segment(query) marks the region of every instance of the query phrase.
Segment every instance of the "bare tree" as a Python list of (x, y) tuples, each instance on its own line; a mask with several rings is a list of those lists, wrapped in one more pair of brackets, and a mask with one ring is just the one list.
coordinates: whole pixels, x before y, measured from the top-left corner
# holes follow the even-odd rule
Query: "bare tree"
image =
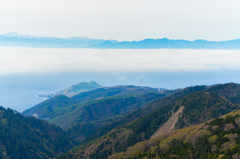
[(6, 146), (2, 145), (3, 153), (3, 159), (10, 159), (10, 157), (8, 155), (7, 157)]

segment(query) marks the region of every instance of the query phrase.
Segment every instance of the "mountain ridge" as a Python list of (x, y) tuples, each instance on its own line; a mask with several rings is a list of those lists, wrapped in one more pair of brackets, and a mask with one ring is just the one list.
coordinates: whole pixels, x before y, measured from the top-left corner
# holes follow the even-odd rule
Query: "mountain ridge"
[[(240, 85), (232, 83), (227, 84), (218, 85), (210, 86), (202, 86), (198, 87), (188, 88), (188, 90), (194, 89), (195, 91), (186, 94), (182, 97), (175, 98), (171, 99), (172, 103), (164, 102), (162, 102), (168, 98), (159, 99), (154, 101), (157, 103), (158, 110), (157, 108), (149, 113), (137, 119), (132, 122), (125, 123), (122, 125), (118, 125), (118, 127), (112, 127), (115, 129), (110, 129), (106, 132), (97, 138), (93, 138), (87, 142), (76, 147), (66, 154), (58, 157), (60, 158), (62, 157), (66, 159), (71, 157), (78, 158), (90, 158), (95, 159), (106, 158), (110, 155), (114, 153), (118, 153), (126, 151), (129, 146), (132, 146), (140, 141), (148, 140), (159, 128), (161, 126), (169, 120), (171, 116), (181, 108), (180, 106), (184, 106), (183, 112), (179, 117), (178, 121), (174, 121), (169, 130), (172, 131), (172, 127), (175, 126), (175, 129), (180, 129), (185, 127), (194, 125), (202, 123), (207, 121), (213, 118), (223, 115), (232, 111), (240, 108), (239, 101), (234, 98), (239, 97)], [(179, 95), (181, 95), (184, 90), (180, 90)], [(154, 102), (151, 107), (155, 108)], [(165, 103), (168, 105), (162, 105)]]
[(172, 93), (172, 91), (164, 90), (160, 92), (155, 88), (144, 87), (128, 85), (123, 86), (103, 87), (84, 92), (79, 93), (74, 96), (70, 98), (64, 95), (59, 95), (49, 99), (27, 110), (23, 111), (22, 115), (29, 116), (37, 116), (38, 118), (46, 120), (51, 123), (57, 125), (66, 131), (67, 134), (77, 142), (80, 142), (93, 133), (98, 128), (107, 124), (116, 119), (120, 118), (129, 112), (133, 111), (144, 106), (153, 100), (159, 98), (163, 98), (168, 95)]
[(137, 41), (122, 41), (120, 42), (116, 40), (94, 39), (95, 38), (81, 37), (60, 38), (54, 37), (35, 36), (27, 35), (22, 35), (14, 32), (12, 33), (0, 34), (0, 46), (6, 46), (29, 47), (35, 47), (58, 48), (79, 48), (102, 49), (217, 49), (236, 50), (240, 50), (240, 39), (227, 40), (223, 41), (208, 41), (203, 39), (199, 39), (191, 41), (182, 39), (170, 39), (166, 38), (156, 39), (145, 39)]

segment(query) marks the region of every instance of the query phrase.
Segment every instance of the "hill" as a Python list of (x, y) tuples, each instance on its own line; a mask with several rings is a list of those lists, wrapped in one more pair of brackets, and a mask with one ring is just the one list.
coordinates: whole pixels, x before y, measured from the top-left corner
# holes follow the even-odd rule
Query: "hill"
[(227, 41), (215, 41), (199, 40), (191, 41), (179, 39), (177, 40), (164, 38), (160, 39), (146, 39), (138, 41), (127, 41), (119, 42), (115, 40), (93, 39), (85, 37), (58, 38), (54, 37), (41, 37), (26, 35), (20, 35), (16, 33), (9, 33), (5, 34), (0, 34), (0, 44), (1, 46), (36, 47), (60, 48), (83, 48), (106, 49), (217, 49), (240, 50), (240, 39), (231, 40)]
[(109, 157), (109, 159), (122, 159), (127, 158), (131, 159), (146, 158), (177, 158), (181, 159), (190, 158), (202, 158), (215, 159), (219, 158), (226, 159), (232, 158), (235, 159), (239, 158), (240, 154), (239, 147), (240, 149), (240, 137), (239, 139), (240, 131), (240, 111), (239, 111), (229, 113), (223, 117), (212, 120), (203, 124), (193, 126), (182, 129), (165, 134), (156, 136), (156, 137), (146, 141), (138, 143), (132, 147), (129, 147), (126, 152), (122, 153), (115, 154)]
[[(203, 86), (197, 87), (199, 91), (183, 94), (184, 90), (181, 90), (174, 95), (174, 94), (167, 98), (173, 98), (168, 103), (166, 98), (162, 99), (157, 100), (148, 105), (140, 110), (148, 108), (156, 108), (140, 118), (138, 118), (129, 124), (121, 125), (113, 129), (108, 129), (108, 132), (103, 133), (103, 136), (98, 136), (98, 138), (93, 138), (87, 142), (78, 146), (68, 153), (59, 157), (70, 158), (72, 157), (77, 158), (107, 158), (110, 154), (126, 151), (128, 147), (132, 146), (138, 142), (142, 141), (147, 140), (156, 136), (173, 131), (173, 130), (205, 122), (210, 119), (218, 117), (239, 108), (238, 100), (233, 100), (237, 98), (239, 90), (239, 85), (231, 83), (229, 84), (212, 86), (210, 87)], [(167, 103), (165, 105), (162, 103)], [(159, 104), (161, 103), (164, 105)]]
[[(66, 108), (75, 104), (75, 107), (72, 108), (76, 108), (76, 104), (78, 103), (78, 104), (85, 101), (96, 100), (102, 99), (102, 98), (115, 96), (122, 95), (132, 95), (136, 94), (137, 95), (149, 92), (157, 92), (156, 89), (149, 88), (145, 88), (130, 86), (115, 86), (113, 87), (104, 87), (80, 93), (70, 98), (64, 95), (59, 95), (45, 101), (33, 107), (22, 112), (23, 115), (27, 116), (31, 116), (34, 114), (38, 116), (40, 118), (49, 120), (55, 117), (67, 112), (71, 112), (71, 110), (67, 110)], [(82, 104), (83, 105), (86, 103)]]
[(88, 81), (86, 82), (80, 82), (79, 84), (73, 85), (65, 89), (60, 91), (61, 92), (56, 93), (56, 95), (64, 95), (68, 97), (73, 97), (73, 96), (82, 92), (84, 92), (99, 88), (102, 86), (93, 81)]
[(68, 129), (67, 132), (69, 136), (70, 136), (77, 142), (84, 140), (88, 136), (95, 132), (98, 128), (107, 124), (114, 120), (123, 116), (129, 112), (133, 111), (146, 105), (150, 102), (155, 99), (164, 97), (172, 93), (174, 91), (168, 91), (166, 90), (159, 93), (158, 94), (157, 89), (145, 87), (127, 86), (116, 86), (112, 87), (100, 88), (93, 90), (89, 91), (80, 93), (70, 98), (62, 95), (54, 97), (44, 102), (39, 104), (32, 108), (23, 112), (24, 115), (29, 116), (36, 115), (40, 118), (48, 121), (59, 126), (65, 130)]
[[(152, 96), (153, 98), (162, 97), (166, 95), (166, 93), (157, 93), (157, 89), (145, 87), (129, 86), (116, 86), (112, 87), (99, 88), (94, 90), (80, 93), (70, 98), (66, 96), (62, 95), (56, 96), (41, 103), (21, 113), (26, 116), (30, 116), (34, 115), (39, 117), (38, 118), (47, 120), (51, 122), (51, 121), (55, 120), (54, 124), (56, 124), (57, 118), (63, 115), (74, 118), (73, 117), (77, 112), (77, 117), (79, 116), (79, 112), (88, 109), (93, 106), (97, 108), (101, 108), (100, 106), (96, 107), (98, 105), (108, 106), (109, 103), (115, 104), (116, 106), (121, 107), (126, 107), (124, 108), (119, 108), (120, 110), (117, 109), (116, 115), (121, 115), (122, 112), (127, 112), (135, 109), (139, 106), (146, 104), (136, 100), (143, 100), (140, 97), (145, 94), (150, 93), (149, 96), (153, 95)], [(128, 107), (132, 104), (138, 104), (134, 107)], [(66, 128), (70, 126), (65, 126), (58, 124), (61, 127)], [(117, 102), (126, 102), (124, 105)], [(109, 111), (107, 110), (102, 107), (103, 111)], [(172, 92), (167, 92), (168, 94)], [(145, 100), (151, 100), (151, 96), (150, 99)], [(64, 122), (67, 120), (65, 118)], [(72, 113), (72, 115), (68, 115)], [(158, 95), (155, 97), (153, 96)]]
[(205, 86), (193, 86), (195, 87), (190, 87), (183, 89), (178, 90), (167, 96), (163, 98), (156, 99), (151, 102), (145, 106), (141, 108), (129, 113), (122, 117), (112, 121), (108, 124), (105, 126), (100, 127), (98, 130), (84, 140), (82, 144), (90, 143), (94, 140), (104, 135), (113, 129), (121, 125), (127, 124), (133, 122), (133, 121), (142, 117), (145, 115), (150, 113), (155, 110), (165, 106), (176, 101), (189, 94), (193, 92), (204, 90), (208, 87)]
[(58, 154), (69, 151), (68, 150), (74, 146), (71, 141), (60, 128), (50, 124), (44, 121), (37, 119), (33, 117), (24, 117), (19, 113), (10, 109), (5, 109), (2, 107), (0, 107), (0, 154), (3, 154), (4, 147), (8, 157), (15, 159), (22, 159), (43, 158), (41, 159), (54, 158)]

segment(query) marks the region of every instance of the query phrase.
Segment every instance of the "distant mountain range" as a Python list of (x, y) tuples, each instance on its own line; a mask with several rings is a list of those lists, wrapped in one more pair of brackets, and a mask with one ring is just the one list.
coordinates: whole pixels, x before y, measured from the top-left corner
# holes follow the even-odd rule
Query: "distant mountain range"
[(58, 38), (54, 37), (45, 37), (25, 35), (21, 35), (17, 33), (9, 33), (5, 34), (0, 34), (0, 46), (7, 46), (30, 47), (36, 47), (59, 48), (82, 48), (105, 49), (217, 49), (236, 50), (240, 49), (240, 39), (231, 40), (225, 41), (214, 41), (200, 40), (190, 41), (181, 39), (177, 40), (165, 38), (159, 39), (146, 39), (139, 41), (126, 41), (120, 42), (115, 40), (93, 39), (85, 37)]

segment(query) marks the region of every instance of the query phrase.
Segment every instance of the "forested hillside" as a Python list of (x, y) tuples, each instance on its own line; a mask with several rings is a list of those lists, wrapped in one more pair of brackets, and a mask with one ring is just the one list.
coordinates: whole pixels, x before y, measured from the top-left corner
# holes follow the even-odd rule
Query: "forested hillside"
[[(175, 128), (172, 130), (192, 125), (199, 124), (213, 118), (218, 117), (239, 108), (238, 100), (237, 100), (239, 89), (239, 85), (230, 83), (225, 85), (219, 85), (208, 87), (203, 86), (191, 87), (186, 89), (180, 90), (167, 98), (156, 100), (144, 108), (137, 110), (114, 122), (113, 123), (102, 128), (87, 139), (85, 143), (75, 148), (67, 154), (61, 156), (58, 158), (106, 158), (113, 153), (125, 151), (128, 147), (132, 146), (138, 142), (150, 139), (155, 132), (161, 131), (162, 127), (166, 127), (165, 123), (169, 123), (169, 120), (175, 120), (169, 128)], [(143, 113), (143, 112), (147, 112), (146, 114), (139, 118), (133, 116)], [(176, 119), (172, 117), (178, 113), (179, 113)], [(178, 112), (181, 107), (182, 112)], [(112, 129), (117, 126), (119, 127)]]
[(189, 127), (172, 132), (171, 133), (157, 136), (153, 139), (138, 143), (132, 147), (129, 147), (126, 152), (122, 153), (115, 154), (109, 157), (109, 159), (122, 159), (126, 158), (131, 159), (146, 158), (144, 159), (159, 158), (176, 158), (183, 159), (190, 158), (219, 159), (217, 158), (226, 159), (238, 159), (240, 156), (240, 111), (232, 112), (225, 116), (202, 124)]
[[(204, 86), (193, 86), (195, 87), (190, 87), (183, 89), (182, 89), (175, 91), (175, 93), (164, 98), (160, 98), (153, 101), (147, 105), (142, 108), (136, 110), (130, 113), (129, 113), (121, 118), (114, 120), (109, 124), (105, 126), (101, 127), (91, 135), (88, 137), (83, 141), (84, 145), (87, 143), (92, 142), (93, 140), (102, 136), (118, 126), (130, 123), (137, 119), (138, 119), (151, 112), (155, 110), (165, 106), (176, 101), (176, 100), (180, 99), (190, 93), (202, 90), (204, 90), (208, 87)], [(83, 128), (86, 126), (91, 127), (91, 125), (86, 125), (84, 124)], [(79, 133), (75, 133), (75, 136), (78, 136)], [(67, 131), (67, 132), (72, 130), (71, 129)], [(85, 130), (84, 129), (80, 129), (83, 130)]]
[(127, 86), (115, 86), (111, 87), (101, 88), (85, 92), (80, 93), (70, 98), (62, 95), (54, 97), (30, 109), (23, 112), (23, 114), (28, 116), (33, 114), (38, 116), (39, 118), (44, 119), (51, 123), (59, 126), (66, 131), (67, 134), (77, 143), (81, 142), (87, 137), (93, 133), (99, 128), (113, 121), (120, 118), (126, 114), (144, 106), (155, 99), (162, 98), (169, 95), (175, 91), (165, 90), (157, 93), (157, 89), (145, 87)]
[[(67, 97), (62, 95), (58, 96), (56, 96), (41, 103), (29, 109), (22, 112), (23, 115), (27, 116), (31, 116), (33, 115), (38, 116), (38, 118), (46, 120), (63, 128), (64, 129), (65, 129), (74, 125), (70, 124), (80, 115), (74, 116), (74, 112), (79, 111), (83, 111), (83, 109), (89, 109), (86, 107), (96, 105), (102, 102), (106, 102), (110, 100), (114, 100), (119, 99), (119, 100), (133, 97), (133, 98), (138, 97), (146, 93), (157, 93), (157, 89), (150, 88), (144, 87), (144, 88), (132, 86), (115, 86), (113, 87), (100, 88), (93, 90), (89, 91), (80, 93), (70, 98)], [(71, 118), (75, 118), (69, 120), (65, 119), (64, 121), (62, 121), (62, 115), (71, 116)], [(165, 93), (161, 93), (160, 96), (164, 96), (167, 94)], [(62, 122), (67, 122), (65, 121), (67, 120), (68, 123), (61, 124)], [(137, 104), (140, 105), (142, 104)], [(120, 114), (121, 110), (119, 113)]]
[[(60, 128), (50, 124), (45, 121), (40, 120), (33, 117), (24, 117), (19, 113), (10, 109), (5, 109), (2, 107), (0, 107), (0, 154), (3, 154), (3, 150), (4, 146), (8, 157), (12, 159), (31, 159), (36, 158), (34, 159), (40, 158), (44, 159), (53, 158), (58, 154), (69, 151), (68, 150), (74, 146), (71, 141)], [(0, 155), (0, 159), (4, 156)]]

